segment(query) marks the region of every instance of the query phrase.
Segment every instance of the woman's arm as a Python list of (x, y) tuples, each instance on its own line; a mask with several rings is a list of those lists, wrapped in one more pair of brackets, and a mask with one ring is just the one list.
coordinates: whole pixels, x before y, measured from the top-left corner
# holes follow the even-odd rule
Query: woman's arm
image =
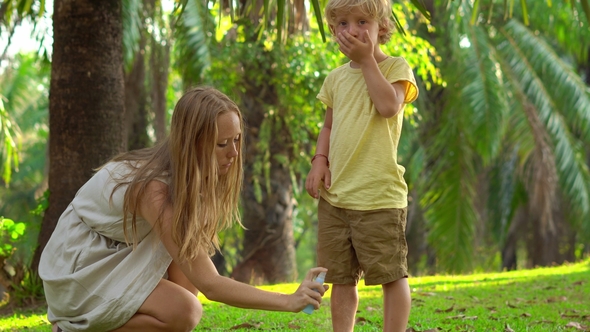
[[(264, 291), (249, 285), (219, 275), (209, 256), (202, 250), (195, 260), (189, 262), (181, 263), (178, 257), (179, 249), (172, 239), (171, 232), (172, 208), (166, 201), (167, 184), (157, 181), (153, 181), (148, 184), (139, 209), (139, 214), (154, 226), (157, 218), (163, 207), (162, 223), (161, 227), (154, 227), (167, 250), (189, 280), (210, 300), (221, 302), (238, 307), (267, 310), (299, 312), (307, 305), (311, 304), (318, 309), (325, 290), (324, 286), (311, 280), (313, 277), (326, 269), (322, 268), (312, 268), (295, 293), (288, 295)], [(314, 292), (313, 288), (319, 290)]]

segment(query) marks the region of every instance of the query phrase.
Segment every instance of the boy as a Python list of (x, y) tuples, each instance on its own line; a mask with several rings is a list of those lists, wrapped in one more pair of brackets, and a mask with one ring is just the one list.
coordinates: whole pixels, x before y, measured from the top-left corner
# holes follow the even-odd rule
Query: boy
[[(392, 12), (390, 0), (330, 0), (324, 12), (331, 31), (340, 47), (340, 51), (349, 58), (350, 62), (334, 70), (327, 77), (317, 97), (327, 106), (324, 124), (318, 139), (311, 169), (306, 182), (306, 189), (311, 196), (320, 199), (318, 207), (318, 264), (328, 269), (325, 282), (333, 283), (331, 306), (333, 330), (339, 332), (353, 330), (358, 303), (357, 284), (363, 273), (367, 285), (382, 285), (384, 296), (384, 331), (405, 331), (410, 312), (411, 300), (407, 276), (407, 247), (405, 236), (407, 201), (407, 186), (403, 177), (405, 169), (397, 163), (397, 148), (402, 126), (404, 105), (415, 100), (418, 95), (415, 79), (410, 67), (403, 58), (387, 56), (378, 46), (389, 41), (394, 26), (390, 18)], [(322, 181), (326, 190), (318, 191)]]

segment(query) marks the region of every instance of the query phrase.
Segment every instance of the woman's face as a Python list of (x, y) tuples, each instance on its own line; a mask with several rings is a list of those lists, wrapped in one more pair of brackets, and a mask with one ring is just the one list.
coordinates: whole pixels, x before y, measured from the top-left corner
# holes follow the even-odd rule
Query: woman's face
[(219, 115), (217, 120), (218, 138), (216, 144), (216, 153), (219, 170), (219, 174), (226, 175), (239, 153), (239, 144), (241, 137), (241, 124), (238, 116), (233, 110)]

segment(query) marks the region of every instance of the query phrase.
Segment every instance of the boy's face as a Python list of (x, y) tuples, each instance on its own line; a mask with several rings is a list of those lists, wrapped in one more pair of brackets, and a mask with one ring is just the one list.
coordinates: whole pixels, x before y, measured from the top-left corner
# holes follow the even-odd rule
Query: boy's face
[(344, 31), (346, 31), (353, 36), (363, 42), (367, 42), (364, 39), (365, 35), (365, 31), (368, 31), (373, 44), (378, 45), (378, 37), (385, 33), (385, 30), (379, 26), (379, 22), (373, 18), (370, 17), (357, 8), (354, 8), (349, 11), (342, 11), (337, 13), (336, 18), (336, 25), (331, 25), (330, 27), (334, 35), (337, 36)]

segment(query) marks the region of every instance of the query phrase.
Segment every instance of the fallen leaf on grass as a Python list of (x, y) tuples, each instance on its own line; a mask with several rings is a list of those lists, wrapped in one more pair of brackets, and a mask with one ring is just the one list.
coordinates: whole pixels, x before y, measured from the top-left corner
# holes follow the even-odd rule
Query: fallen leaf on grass
[(434, 332), (443, 331), (443, 330), (438, 328), (423, 330), (418, 330), (411, 327), (405, 330), (407, 331), (404, 332)]
[(243, 328), (248, 328), (246, 329), (255, 328), (259, 328), (262, 323), (252, 323), (254, 324), (248, 323), (243, 323), (232, 327), (231, 330), (235, 330)]
[(566, 313), (559, 315), (563, 318), (578, 318), (581, 316), (578, 314), (564, 314)]
[(301, 327), (300, 326), (293, 323), (289, 323), (288, 327), (291, 329), (301, 329)]
[(573, 285), (582, 285), (586, 282), (582, 280), (581, 280), (580, 281), (574, 282)]
[(569, 327), (574, 328), (578, 330), (584, 331), (588, 331), (588, 328), (586, 326), (579, 324), (581, 323), (575, 322), (569, 322), (569, 323), (565, 325), (565, 327)]
[(368, 323), (372, 323), (370, 321), (363, 317), (357, 317), (355, 320), (355, 325), (364, 325)]
[(458, 315), (454, 316), (446, 317), (445, 319), (449, 320), (454, 319), (470, 320), (474, 320), (478, 319), (478, 316), (469, 316), (461, 315)]
[(526, 313), (521, 314), (521, 317), (528, 317), (526, 318), (533, 316), (529, 313), (528, 313), (524, 312)]
[(557, 298), (555, 297), (551, 297), (547, 299), (546, 300), (547, 303), (550, 303), (562, 301), (567, 301), (567, 297), (563, 296)]
[(447, 313), (453, 311), (454, 307), (454, 306), (453, 304), (450, 308), (446, 309), (435, 309), (435, 313), (443, 313), (441, 312)]
[(508, 302), (506, 302), (506, 305), (511, 308), (518, 308), (518, 307)]
[(428, 296), (434, 296), (437, 294), (433, 292), (421, 292), (416, 294), (419, 294), (417, 295)]
[(515, 332), (506, 322), (504, 332)]

